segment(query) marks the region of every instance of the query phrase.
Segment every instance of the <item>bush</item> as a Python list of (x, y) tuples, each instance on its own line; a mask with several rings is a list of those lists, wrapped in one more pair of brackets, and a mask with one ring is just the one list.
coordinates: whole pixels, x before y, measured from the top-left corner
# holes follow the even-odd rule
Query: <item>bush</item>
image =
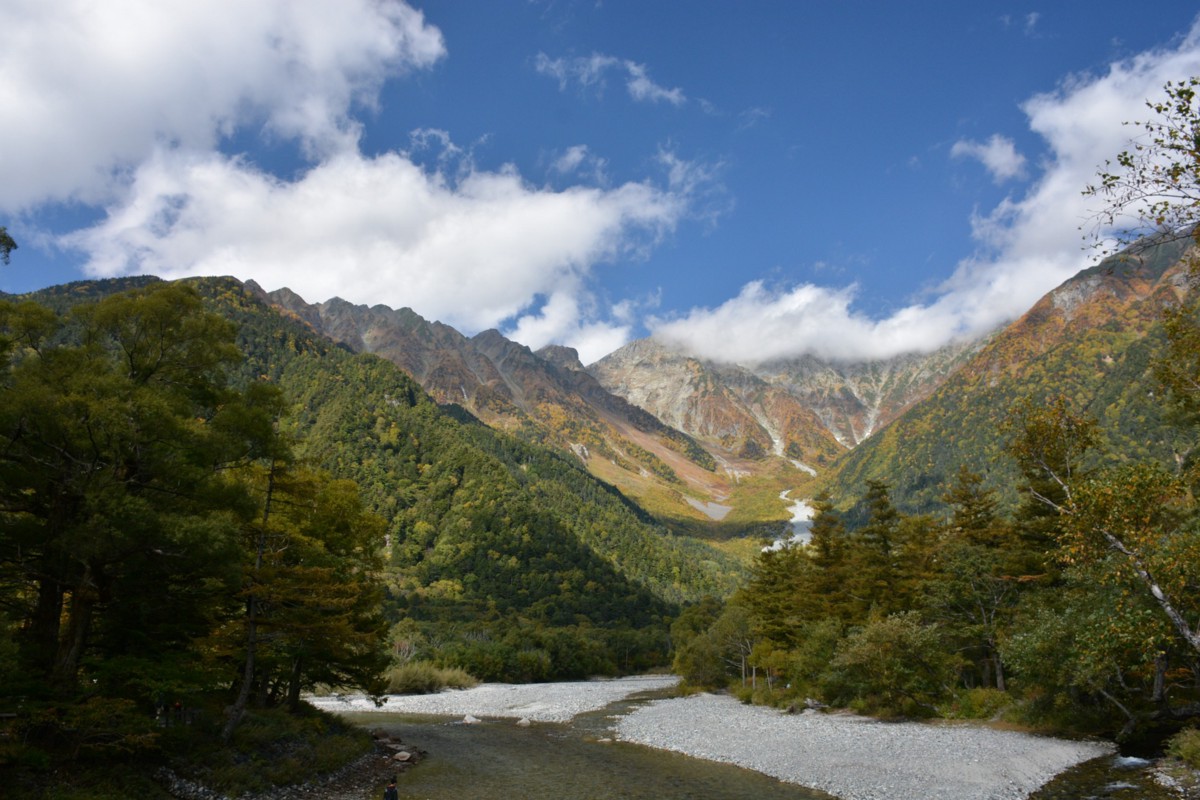
[(974, 688), (957, 692), (951, 700), (939, 707), (940, 716), (950, 719), (985, 720), (994, 719), (1001, 711), (1013, 705), (1013, 698), (1006, 692), (993, 688)]
[(1178, 759), (1188, 766), (1194, 769), (1200, 769), (1200, 730), (1192, 727), (1181, 731), (1170, 738), (1167, 745), (1167, 753), (1171, 756)]
[(385, 675), (387, 691), (393, 694), (430, 694), (449, 688), (458, 689), (469, 688), (476, 685), (480, 682), (466, 671), (458, 668), (442, 668), (428, 662), (410, 662), (391, 668)]
[(882, 716), (901, 715), (927, 716), (937, 712), (935, 705), (952, 683), (958, 665), (955, 658), (945, 653), (935, 628), (922, 625), (917, 614), (907, 612), (873, 620), (840, 641), (828, 675), (831, 694), (840, 695), (855, 711)]

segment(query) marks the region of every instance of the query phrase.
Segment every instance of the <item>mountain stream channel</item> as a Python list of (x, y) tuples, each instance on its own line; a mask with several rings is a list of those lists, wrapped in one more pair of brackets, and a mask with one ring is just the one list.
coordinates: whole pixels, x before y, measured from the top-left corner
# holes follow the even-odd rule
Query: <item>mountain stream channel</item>
[[(622, 741), (615, 732), (620, 721), (636, 709), (674, 694), (673, 689), (661, 685), (620, 698), (597, 710), (586, 710), (563, 721), (516, 724), (514, 719), (414, 712), (414, 706), (395, 702), (392, 710), (367, 711), (362, 703), (316, 702), (358, 725), (385, 732), (427, 753), (420, 763), (398, 774), (399, 797), (411, 800), (464, 800), (500, 798), (515, 800), (824, 800), (837, 796), (783, 781), (750, 769)], [(1149, 760), (1109, 753), (1070, 767), (1029, 796), (1033, 800), (1136, 800), (1169, 800), (1180, 797), (1155, 782)], [(913, 792), (866, 792), (855, 796), (877, 800), (912, 800)], [(1010, 787), (997, 787), (985, 796), (1000, 800), (1026, 796)], [(931, 786), (923, 798), (953, 797)], [(382, 797), (382, 785), (367, 797)], [(946, 760), (955, 760), (956, 753), (946, 753)]]

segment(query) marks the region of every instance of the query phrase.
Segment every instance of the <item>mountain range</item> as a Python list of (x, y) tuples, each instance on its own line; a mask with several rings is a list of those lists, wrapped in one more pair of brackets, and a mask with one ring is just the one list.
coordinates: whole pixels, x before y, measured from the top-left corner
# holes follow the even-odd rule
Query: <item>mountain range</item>
[(653, 339), (636, 340), (586, 367), (570, 347), (550, 346), (535, 352), (492, 329), (471, 337), (407, 309), (354, 305), (336, 298), (314, 305), (286, 288), (267, 293), (250, 281), (246, 287), (263, 301), (353, 351), (375, 353), (404, 369), (440, 404), (458, 406), (489, 425), (572, 453), (586, 468), (664, 520), (695, 534), (718, 537), (774, 529), (789, 516), (781, 491), (809, 492), (823, 486), (847, 504), (871, 478), (891, 483), (901, 508), (927, 511), (938, 504), (937, 488), (963, 464), (989, 476), (989, 483), (1004, 490), (1014, 476), (1003, 455), (1002, 420), (1018, 398), (1060, 391), (1103, 421), (1119, 451), (1168, 457), (1169, 445), (1160, 437), (1149, 444), (1131, 432), (1138, 426), (1162, 429), (1158, 410), (1141, 389), (1157, 338), (1156, 327), (1163, 304), (1176, 301), (1183, 290), (1182, 242), (1136, 247), (1066, 281), (1013, 323), (986, 336), (956, 341), (935, 351), (864, 362), (831, 362), (808, 356), (750, 364), (728, 364), (702, 359)]

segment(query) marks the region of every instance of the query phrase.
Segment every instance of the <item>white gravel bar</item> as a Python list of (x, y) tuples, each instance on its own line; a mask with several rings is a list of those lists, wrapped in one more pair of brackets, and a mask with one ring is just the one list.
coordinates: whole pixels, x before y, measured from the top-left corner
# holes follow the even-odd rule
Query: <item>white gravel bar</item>
[(679, 682), (677, 676), (643, 676), (574, 682), (519, 684), (488, 683), (470, 689), (445, 691), (427, 695), (387, 695), (385, 706), (379, 707), (362, 695), (346, 696), (310, 697), (307, 702), (332, 712), (383, 712), (487, 718), (527, 719), (533, 722), (568, 722), (579, 714), (600, 709), (634, 694), (673, 687)]
[[(850, 714), (809, 712), (791, 715), (775, 709), (746, 705), (726, 695), (701, 694), (688, 697), (658, 700), (641, 705), (615, 723), (615, 736), (620, 740), (748, 768), (794, 784), (817, 789), (845, 800), (1023, 800), (1055, 775), (1083, 761), (1114, 753), (1110, 743), (1062, 740), (962, 723), (883, 722)], [(669, 675), (575, 682), (530, 684), (484, 684), (468, 690), (450, 690), (430, 695), (391, 695), (380, 709), (363, 696), (311, 697), (310, 703), (334, 712), (376, 712), (566, 723), (579, 714), (600, 709), (634, 694), (673, 687), (678, 679)]]
[(815, 713), (789, 714), (770, 708), (744, 705), (730, 696), (702, 695), (657, 701), (640, 707), (617, 723), (617, 735), (623, 740), (752, 769), (788, 782), (818, 789), (846, 800), (1022, 800), (1058, 773), (1079, 763), (1114, 752), (1112, 744), (1062, 740), (968, 724), (883, 722), (855, 715)]

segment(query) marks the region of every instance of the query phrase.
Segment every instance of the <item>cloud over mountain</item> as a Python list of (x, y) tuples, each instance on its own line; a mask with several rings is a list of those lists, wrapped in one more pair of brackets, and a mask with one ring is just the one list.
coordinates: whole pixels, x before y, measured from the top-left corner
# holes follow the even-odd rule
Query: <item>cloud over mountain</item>
[[(1010, 196), (971, 219), (976, 252), (956, 265), (953, 273), (930, 293), (879, 319), (854, 309), (855, 286), (830, 287), (811, 284), (768, 286), (761, 281), (748, 282), (737, 296), (717, 306), (694, 308), (685, 314), (655, 321), (654, 335), (716, 360), (746, 363), (806, 353), (837, 359), (882, 358), (906, 352), (929, 352), (959, 336), (981, 334), (1023, 313), (1042, 295), (1091, 263), (1094, 258), (1081, 241), (1080, 226), (1090, 236), (1099, 201), (1080, 194), (1102, 164), (1122, 150), (1133, 132), (1124, 122), (1147, 118), (1146, 100), (1160, 96), (1164, 83), (1200, 73), (1200, 23), (1172, 47), (1153, 50), (1111, 64), (1104, 74), (1071, 76), (1052, 91), (1032, 97), (1022, 105), (1030, 130), (1042, 138), (1046, 150), (1025, 193)], [(1009, 141), (998, 133), (985, 143), (959, 142), (950, 154), (979, 157), (996, 177), (1015, 177), (1022, 163)]]

